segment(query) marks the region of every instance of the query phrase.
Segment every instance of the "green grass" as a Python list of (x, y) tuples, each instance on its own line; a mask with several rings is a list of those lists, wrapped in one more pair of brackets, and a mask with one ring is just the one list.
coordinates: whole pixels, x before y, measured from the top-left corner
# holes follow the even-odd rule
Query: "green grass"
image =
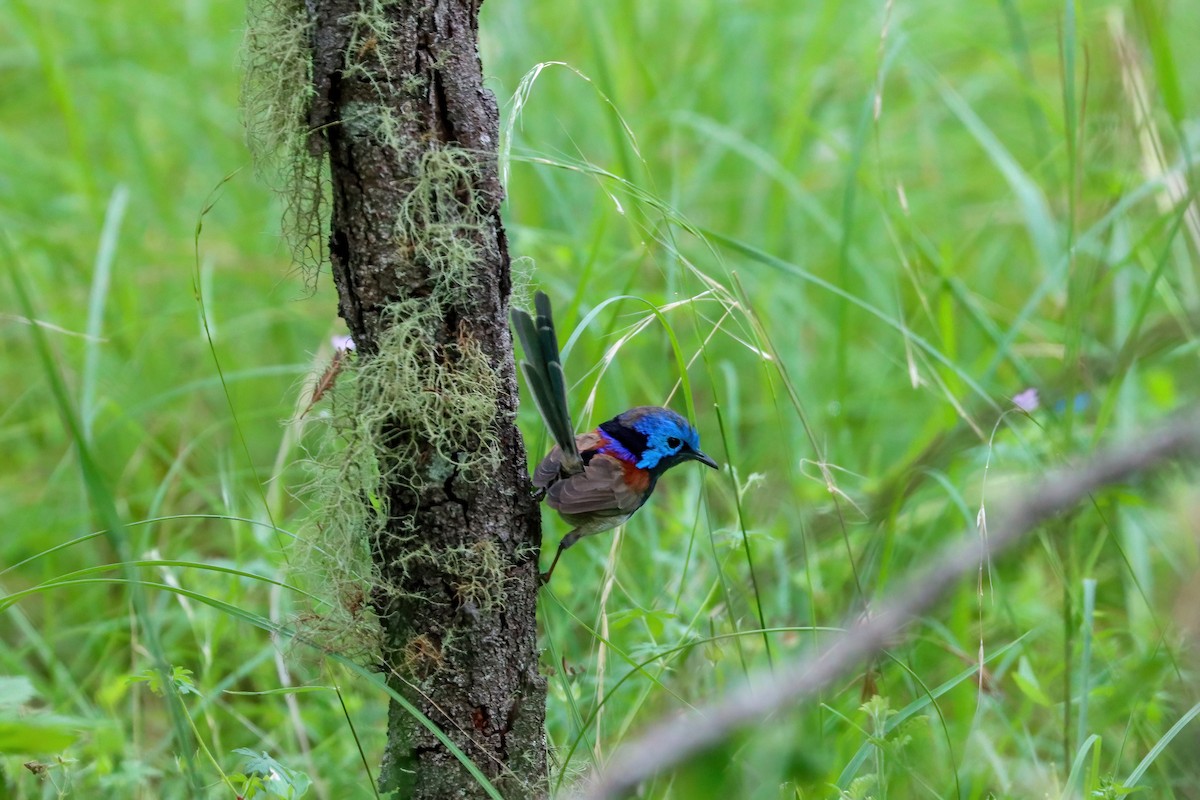
[[(554, 299), (578, 425), (596, 424), (630, 405), (667, 402), (692, 415), (723, 474), (675, 469), (625, 530), (585, 540), (565, 555), (540, 603), (555, 785), (563, 792), (650, 720), (703, 704), (746, 678), (810, 650), (925, 561), (927, 554), (1007, 503), (1005, 490), (1194, 402), (1200, 387), (1200, 229), (1182, 204), (1197, 184), (1189, 165), (1200, 115), (1200, 8), (1160, 2), (834, 3), (489, 3), (483, 5), (483, 53), (490, 84), (505, 106), (535, 65), (558, 60), (525, 85), (510, 139), (507, 220), (513, 253), (534, 260), (533, 281)], [(238, 109), (240, 3), (14, 2), (0, 7), (0, 254), (0, 592), (0, 766), (12, 797), (228, 797), (250, 749), (312, 779), (308, 797), (371, 797), (389, 697), (379, 684), (310, 648), (271, 638), (309, 611), (320, 584), (290, 570), (312, 501), (305, 455), (321, 445), (322, 424), (285, 424), (307, 404), (302, 381), (328, 364), (330, 336), (342, 331), (327, 273), (310, 292), (278, 227), (284, 208), (254, 173)], [(1181, 472), (1105, 491), (969, 581), (864, 670), (811, 706), (782, 713), (708, 758), (646, 786), (646, 797), (1118, 797), (1123, 782), (1154, 798), (1196, 798), (1198, 497)], [(535, 459), (547, 442), (529, 402), (521, 417)], [(1038, 388), (1042, 406), (1030, 415), (1007, 413), (1022, 390)], [(183, 669), (160, 696), (145, 681), (160, 664)], [(566, 529), (546, 514), (548, 546)]]

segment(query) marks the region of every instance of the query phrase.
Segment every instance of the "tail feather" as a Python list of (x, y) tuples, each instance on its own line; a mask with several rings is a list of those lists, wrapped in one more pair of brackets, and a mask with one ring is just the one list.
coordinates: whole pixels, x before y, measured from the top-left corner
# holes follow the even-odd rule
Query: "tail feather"
[(574, 474), (582, 471), (583, 465), (576, 446), (567, 398), (565, 376), (562, 368), (549, 297), (539, 291), (535, 297), (536, 319), (523, 309), (513, 308), (511, 313), (513, 324), (525, 352), (525, 360), (520, 365), (535, 403), (555, 442), (562, 452), (561, 469), (565, 474)]
[(570, 422), (569, 406), (567, 400), (565, 375), (561, 364), (559, 347), (553, 321), (553, 317), (550, 300), (546, 294), (539, 291), (535, 295), (536, 320), (540, 347), (549, 380), (549, 387), (551, 394), (556, 400), (561, 399), (560, 407), (562, 412), (561, 419), (566, 421), (565, 429), (574, 442), (573, 427)]

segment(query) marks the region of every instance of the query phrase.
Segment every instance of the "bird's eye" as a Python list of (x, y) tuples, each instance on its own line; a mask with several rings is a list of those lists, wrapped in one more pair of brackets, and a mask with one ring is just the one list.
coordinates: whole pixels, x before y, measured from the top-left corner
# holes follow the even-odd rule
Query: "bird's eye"
[(677, 448), (682, 444), (681, 440), (676, 437), (668, 437), (666, 441), (667, 445), (672, 449)]

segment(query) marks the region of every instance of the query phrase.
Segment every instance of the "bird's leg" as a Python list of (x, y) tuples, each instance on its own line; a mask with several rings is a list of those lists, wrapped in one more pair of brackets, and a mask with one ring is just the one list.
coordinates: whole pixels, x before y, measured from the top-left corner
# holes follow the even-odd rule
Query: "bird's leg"
[(544, 499), (547, 493), (546, 488), (537, 488), (532, 492), (531, 496), (535, 503), (540, 502)]
[(550, 579), (558, 561), (564, 551), (573, 545), (582, 535), (577, 528), (566, 535), (560, 542), (554, 558), (548, 570), (541, 574), (541, 584), (546, 584)]

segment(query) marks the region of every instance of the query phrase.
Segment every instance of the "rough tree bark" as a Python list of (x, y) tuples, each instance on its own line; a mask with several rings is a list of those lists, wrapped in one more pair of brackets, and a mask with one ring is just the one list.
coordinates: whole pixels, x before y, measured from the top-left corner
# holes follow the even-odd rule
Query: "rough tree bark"
[[(484, 89), (477, 47), (478, 2), (467, 0), (305, 0), (312, 31), (313, 94), (309, 123), (329, 157), (333, 201), (329, 252), (340, 308), (363, 360), (374, 358), (388, 345), (389, 330), (419, 319), (420, 352), (412, 354), (423, 392), (438, 394), (445, 379), (453, 386), (492, 386), (489, 429), (456, 440), (450, 457), (437, 430), (420, 429), (410, 417), (398, 416), (387, 430), (388, 446), (411, 455), (384, 479), (389, 529), (371, 544), (384, 588), (372, 598), (385, 630), (383, 660), (394, 686), (454, 741), (507, 797), (545, 797), (544, 680), (538, 673), (535, 612), (540, 523), (527, 478), (525, 447), (514, 423), (518, 395), (507, 319), (511, 267), (499, 211), (502, 193), (497, 171), (498, 113), (494, 97)], [(393, 703), (380, 785), (406, 799), (487, 796), (453, 754), (413, 717)], [(455, 415), (453, 391), (445, 413)]]

